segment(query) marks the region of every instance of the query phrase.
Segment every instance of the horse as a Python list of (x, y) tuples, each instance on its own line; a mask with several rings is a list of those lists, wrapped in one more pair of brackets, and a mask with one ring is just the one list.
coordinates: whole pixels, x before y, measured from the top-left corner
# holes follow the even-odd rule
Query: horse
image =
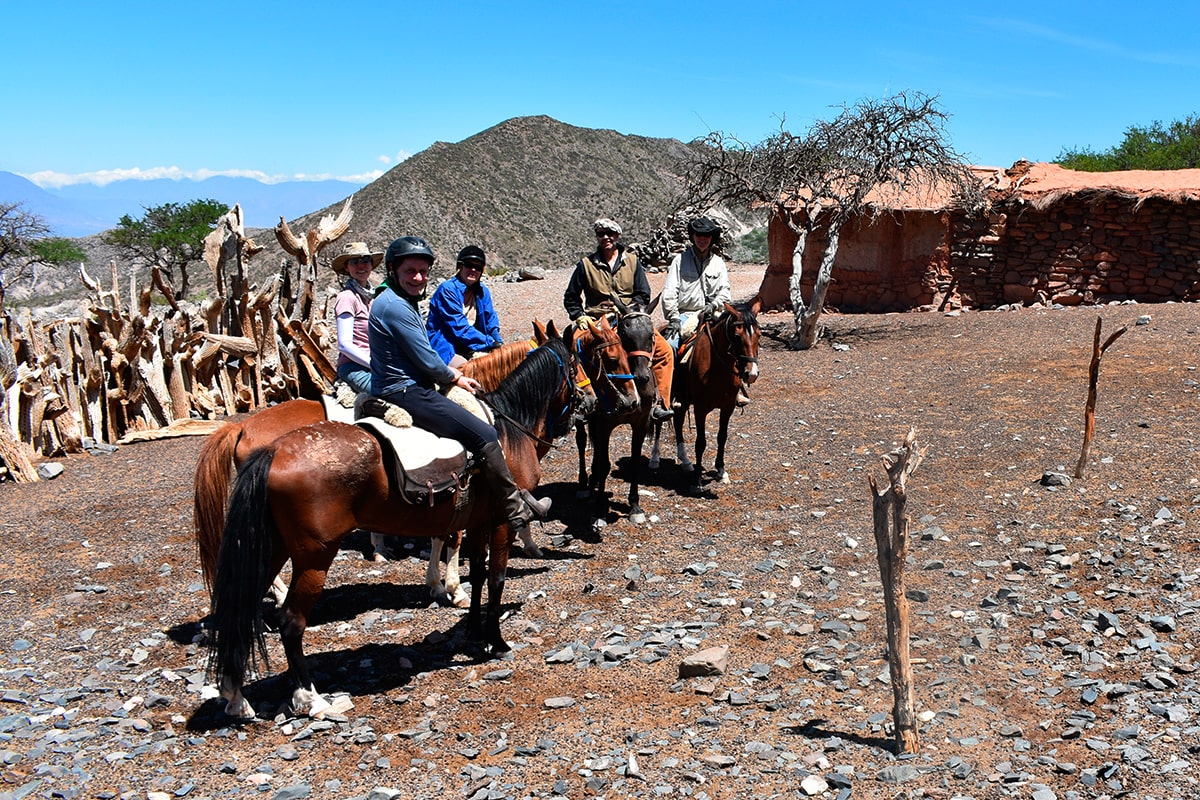
[[(500, 605), (512, 535), (501, 506), (478, 475), (468, 478), (456, 499), (434, 504), (409, 505), (396, 487), (378, 438), (360, 426), (324, 420), (288, 432), (254, 453), (242, 466), (235, 481), (214, 581), (209, 669), (220, 687), (229, 716), (251, 717), (255, 714), (242, 693), (248, 667), (267, 660), (262, 594), (288, 559), (292, 562), (291, 582), (282, 609), (280, 635), (287, 661), (294, 711), (318, 716), (330, 707), (314, 687), (301, 640), (341, 540), (359, 527), (388, 535), (435, 538), (465, 527), (465, 542), (471, 562), (472, 598), (466, 622), (468, 636), (495, 654), (510, 650), (500, 631)], [(531, 354), (495, 392), (483, 396), (496, 415), (496, 426), (508, 465), (518, 485), (531, 491), (541, 477), (540, 460), (551, 448), (551, 439), (569, 431), (577, 388), (569, 343), (555, 337)], [(480, 612), (485, 571), (489, 591), (486, 613)], [(490, 550), (490, 570), (484, 565)]]
[[(756, 316), (759, 303), (738, 307), (726, 303), (720, 316), (702, 323), (691, 341), (691, 351), (678, 366), (673, 381), (673, 400), (677, 403), (674, 420), (678, 464), (693, 473), (692, 492), (702, 491), (702, 460), (706, 445), (706, 417), (714, 408), (720, 411), (715, 468), (716, 479), (721, 483), (730, 482), (725, 467), (725, 450), (729, 420), (736, 405), (739, 389), (757, 381), (760, 331)], [(690, 406), (694, 412), (696, 434), (694, 466), (688, 459), (683, 434), (684, 413)], [(662, 423), (655, 426), (650, 468), (657, 470)]]
[[(604, 518), (608, 510), (608, 496), (604, 488), (611, 469), (609, 446), (613, 428), (623, 424), (631, 425), (631, 464), (629, 472), (629, 519), (637, 525), (645, 521), (639, 494), (641, 455), (656, 394), (651, 368), (654, 340), (654, 326), (650, 315), (658, 301), (657, 297), (647, 308), (637, 304), (627, 305), (614, 295), (613, 300), (618, 311), (617, 328), (619, 347), (623, 352), (628, 366), (625, 372), (607, 375), (610, 384), (615, 388), (614, 379), (633, 380), (636, 393), (618, 395), (610, 402), (605, 402), (598, 391), (599, 406), (583, 422), (576, 424), (576, 441), (579, 458), (578, 497), (594, 496), (596, 519)], [(594, 445), (590, 479), (586, 463), (586, 450), (589, 437)], [(609, 325), (607, 317), (602, 318), (604, 325)]]
[[(232, 479), (232, 471), (246, 461), (252, 451), (266, 445), (291, 430), (326, 419), (325, 404), (315, 400), (294, 399), (257, 411), (239, 422), (228, 422), (208, 437), (199, 454), (194, 480), (194, 533), (204, 581), (211, 593)], [(533, 349), (545, 343), (550, 335), (558, 335), (551, 321), (549, 334), (545, 326), (534, 320), (534, 339), (508, 343), (486, 355), (473, 359), (463, 366), (462, 371), (480, 382), (483, 391), (493, 391)], [(438, 602), (455, 605), (465, 604), (466, 596), (461, 592), (457, 561), (460, 539), (456, 533), (445, 540), (449, 547), (445, 578), (439, 574), (443, 539), (433, 539), (425, 582)], [(539, 549), (528, 534), (522, 544), (526, 550), (536, 555)], [(273, 587), (277, 601), (281, 603), (285, 589), (280, 581)], [(594, 400), (584, 402), (584, 407), (594, 404)]]

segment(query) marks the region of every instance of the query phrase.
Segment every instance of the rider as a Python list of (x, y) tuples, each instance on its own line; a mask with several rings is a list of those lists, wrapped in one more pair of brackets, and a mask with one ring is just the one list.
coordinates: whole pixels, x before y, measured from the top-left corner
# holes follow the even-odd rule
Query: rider
[[(593, 225), (598, 245), (595, 252), (582, 258), (577, 263), (564, 294), (564, 307), (572, 321), (582, 328), (601, 316), (616, 311), (610, 295), (617, 295), (625, 304), (638, 303), (644, 307), (649, 305), (651, 292), (644, 268), (637, 256), (619, 243), (622, 227), (610, 218), (600, 218)], [(653, 356), (651, 363), (661, 405), (654, 405), (650, 417), (657, 422), (673, 416), (669, 403), (674, 365), (674, 358), (669, 343), (655, 330)]]
[(426, 288), (434, 257), (432, 250), (424, 240), (415, 236), (403, 236), (388, 245), (384, 260), (387, 276), (371, 306), (369, 326), (372, 381), (372, 393), (408, 411), (416, 425), (439, 436), (458, 440), (475, 455), (481, 472), (493, 496), (503, 504), (506, 518), (515, 535), (520, 535), (532, 518), (544, 518), (551, 504), (549, 499), (540, 502), (516, 486), (507, 464), (495, 429), (437, 391), (437, 384), (453, 384), (474, 393), (481, 387), (477, 381), (445, 363), (431, 346), (418, 306)]
[[(676, 351), (681, 341), (691, 337), (703, 318), (714, 319), (722, 312), (724, 304), (730, 302), (731, 292), (726, 262), (715, 251), (720, 245), (721, 229), (710, 217), (702, 216), (689, 221), (687, 228), (691, 246), (675, 256), (669, 266), (662, 297), (663, 313), (668, 322), (662, 334)], [(750, 401), (740, 390), (737, 404), (742, 407)]]
[(500, 332), (500, 324), (489, 289), (480, 281), (486, 265), (486, 257), (483, 249), (475, 245), (467, 245), (458, 254), (456, 261), (457, 271), (456, 275), (441, 283), (431, 296), (427, 324), (430, 342), (439, 355), (450, 365), (458, 367), (477, 354), (485, 353), (503, 344)]
[(332, 270), (345, 278), (345, 283), (335, 302), (338, 359), (336, 377), (360, 393), (369, 392), (371, 379), (367, 332), (369, 309), (373, 296), (370, 285), (370, 275), (383, 259), (383, 253), (372, 251), (365, 242), (353, 242), (346, 245), (342, 253), (333, 259)]

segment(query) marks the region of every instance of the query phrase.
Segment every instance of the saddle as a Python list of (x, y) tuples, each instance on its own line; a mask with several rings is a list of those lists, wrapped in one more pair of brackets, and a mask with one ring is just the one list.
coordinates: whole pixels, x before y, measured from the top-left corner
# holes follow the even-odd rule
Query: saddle
[[(415, 426), (407, 412), (383, 399), (367, 394), (360, 394), (355, 398), (352, 422), (367, 430), (379, 441), (389, 477), (398, 493), (408, 504), (432, 506), (455, 498), (467, 484), (473, 461), (459, 441), (441, 437)], [(453, 386), (446, 394), (448, 398), (469, 410), (483, 421), (495, 424), (490, 411), (471, 393)], [(347, 411), (336, 398), (324, 397), (327, 412), (336, 405), (342, 414)], [(328, 419), (336, 419), (331, 413)]]

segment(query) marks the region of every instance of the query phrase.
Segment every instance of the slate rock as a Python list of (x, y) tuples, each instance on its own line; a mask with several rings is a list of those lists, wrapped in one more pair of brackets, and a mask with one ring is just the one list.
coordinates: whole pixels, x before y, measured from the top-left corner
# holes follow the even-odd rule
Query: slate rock
[(691, 654), (684, 658), (679, 667), (679, 678), (699, 677), (725, 674), (728, 667), (728, 646), (722, 645), (704, 649), (698, 652)]

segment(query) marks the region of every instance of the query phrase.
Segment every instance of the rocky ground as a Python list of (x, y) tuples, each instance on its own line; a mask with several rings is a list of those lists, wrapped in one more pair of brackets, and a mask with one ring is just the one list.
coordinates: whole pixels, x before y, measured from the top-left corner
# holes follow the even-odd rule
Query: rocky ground
[[(546, 557), (512, 561), (503, 631), (515, 649), (511, 660), (474, 662), (452, 648), (465, 612), (429, 604), (419, 543), (398, 541), (390, 564), (367, 562), (357, 537), (339, 555), (306, 640), (321, 689), (345, 693), (353, 708), (320, 722), (288, 715), (284, 683), (273, 672), (248, 687), (262, 719), (234, 725), (205, 682), (202, 640), (207, 601), (190, 540), (190, 480), (200, 439), (128, 445), (109, 455), (71, 457), (58, 480), (0, 490), (0, 797), (295, 797), (630, 798), (853, 797), (1192, 798), (1200, 775), (1200, 696), (1195, 671), (1200, 476), (1195, 455), (1199, 316), (1191, 304), (827, 318), (829, 335), (811, 352), (786, 349), (787, 315), (765, 315), (760, 377), (751, 406), (735, 419), (729, 457), (732, 480), (709, 497), (686, 497), (672, 456), (645, 489), (643, 526), (615, 514), (598, 530), (575, 496), (576, 455), (566, 442), (545, 461), (554, 519), (539, 531)], [(892, 751), (882, 592), (875, 557), (867, 476), (912, 425), (930, 453), (908, 484), (913, 537), (908, 570), (921, 750), (900, 758)], [(1095, 438), (1085, 477), (1064, 486), (1042, 486), (1045, 471), (1072, 473), (1080, 451), (1088, 361), (1098, 315), (1107, 333), (1128, 324), (1101, 364)], [(504, 319), (558, 318), (565, 271), (541, 281), (495, 286)], [(713, 677), (679, 678), (683, 659), (709, 647), (728, 647), (727, 671)], [(735, 297), (751, 295), (762, 268), (735, 269)], [(625, 455), (610, 486), (621, 497)], [(273, 670), (284, 661), (272, 642)]]

